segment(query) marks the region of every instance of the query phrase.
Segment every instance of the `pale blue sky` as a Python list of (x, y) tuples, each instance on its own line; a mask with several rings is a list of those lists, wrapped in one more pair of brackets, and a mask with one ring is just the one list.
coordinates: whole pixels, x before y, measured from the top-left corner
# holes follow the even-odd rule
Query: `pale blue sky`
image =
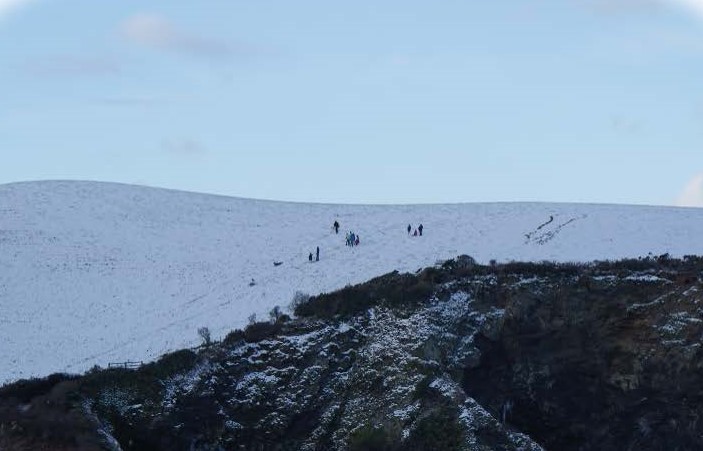
[(398, 0), (341, 2), (320, 1), (228, 0), (173, 1), (0, 0), (0, 183), (42, 179), (87, 179), (141, 184), (246, 197), (304, 201), (384, 203), (502, 201), (549, 201), (660, 204), (703, 204), (703, 0), (561, 0), (435, 1)]

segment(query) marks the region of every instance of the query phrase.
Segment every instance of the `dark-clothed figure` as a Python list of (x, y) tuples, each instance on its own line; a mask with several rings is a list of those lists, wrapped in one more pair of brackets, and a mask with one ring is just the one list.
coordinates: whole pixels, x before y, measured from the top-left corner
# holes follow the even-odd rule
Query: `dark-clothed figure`
[(421, 223), (418, 228), (419, 234), (421, 237), (423, 233), (423, 226)]
[(407, 228), (407, 232), (409, 236), (410, 235), (412, 228), (410, 224), (408, 224)]
[(336, 234), (338, 234), (339, 229), (340, 225), (336, 219), (333, 225), (334, 229)]
[(319, 256), (320, 252), (319, 245), (316, 249), (316, 261), (319, 261)]
[(311, 262), (313, 261), (313, 257), (311, 251), (309, 254), (309, 261)]

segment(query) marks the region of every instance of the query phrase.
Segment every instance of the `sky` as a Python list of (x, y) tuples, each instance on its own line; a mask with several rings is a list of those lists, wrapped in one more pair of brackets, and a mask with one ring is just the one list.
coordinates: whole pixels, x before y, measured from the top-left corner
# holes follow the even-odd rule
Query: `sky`
[(243, 197), (314, 202), (357, 203), (427, 203), (517, 201), (579, 202), (703, 206), (703, 0), (523, 0), (477, 1), (359, 0), (354, 2), (203, 0), (197, 1), (0, 0), (0, 183), (52, 179), (113, 181)]

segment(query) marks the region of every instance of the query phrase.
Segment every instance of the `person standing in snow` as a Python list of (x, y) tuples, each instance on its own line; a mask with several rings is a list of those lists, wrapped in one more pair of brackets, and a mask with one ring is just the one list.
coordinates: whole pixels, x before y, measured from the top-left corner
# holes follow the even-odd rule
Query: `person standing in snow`
[(314, 260), (319, 261), (319, 257), (320, 251), (319, 245), (316, 249), (316, 259)]
[(423, 233), (423, 226), (421, 223), (418, 228), (419, 234), (421, 237)]
[(407, 232), (409, 236), (410, 235), (412, 228), (410, 224), (408, 224), (407, 228)]
[(418, 231), (416, 228), (413, 234), (413, 236), (416, 236), (414, 237), (418, 236)]
[(313, 260), (312, 252), (310, 252), (309, 255), (309, 262), (312, 262)]
[(350, 243), (352, 244), (350, 244), (353, 248), (355, 241), (355, 237), (356, 237), (354, 233), (352, 232), (351, 231), (350, 239)]
[(340, 225), (338, 221), (336, 219), (333, 224), (333, 228), (334, 228), (336, 234), (338, 234), (339, 229)]
[(358, 246), (360, 241), (359, 239), (359, 235), (357, 234), (355, 238), (355, 246)]

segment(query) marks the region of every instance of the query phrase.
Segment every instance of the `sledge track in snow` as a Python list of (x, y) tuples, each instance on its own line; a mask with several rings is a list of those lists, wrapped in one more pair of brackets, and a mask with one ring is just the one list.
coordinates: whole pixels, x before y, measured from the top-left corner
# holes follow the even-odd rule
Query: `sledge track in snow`
[(575, 221), (587, 218), (587, 213), (578, 217), (573, 217), (562, 223), (558, 225), (554, 228), (546, 231), (533, 238), (532, 237), (539, 231), (544, 227), (552, 223), (553, 221), (553, 216), (550, 216), (550, 220), (539, 226), (535, 231), (530, 234), (525, 234), (531, 236), (526, 240), (526, 244), (535, 243), (539, 245), (543, 245), (547, 243), (556, 237), (561, 231), (565, 227), (575, 222)]
[(525, 234), (526, 241), (524, 242), (528, 243), (535, 234), (538, 233), (541, 229), (550, 224), (554, 221), (554, 216), (550, 214), (549, 220), (539, 225), (536, 229), (529, 233)]

